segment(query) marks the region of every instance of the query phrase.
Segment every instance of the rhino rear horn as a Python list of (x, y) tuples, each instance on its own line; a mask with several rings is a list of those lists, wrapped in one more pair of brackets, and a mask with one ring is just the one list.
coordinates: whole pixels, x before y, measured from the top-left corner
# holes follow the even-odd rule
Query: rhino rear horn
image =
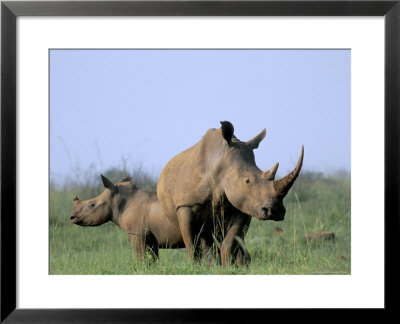
[(279, 166), (279, 163), (276, 163), (271, 169), (264, 172), (263, 172), (262, 176), (264, 180), (273, 181), (275, 178), (276, 173)]
[(113, 192), (117, 192), (117, 186), (112, 183), (109, 179), (102, 175), (101, 174), (102, 181), (105, 188), (109, 189)]
[(73, 200), (74, 201), (79, 201), (79, 199), (77, 195), (76, 195)]
[(304, 154), (304, 147), (302, 144), (302, 147), (299, 159), (295, 168), (293, 171), (283, 178), (274, 182), (274, 186), (276, 191), (279, 196), (284, 197), (288, 192), (289, 191), (300, 172), (302, 166)]
[(247, 145), (252, 149), (257, 149), (259, 145), (260, 142), (265, 138), (266, 134), (266, 129), (264, 128), (258, 135), (251, 139), (246, 142)]
[(234, 128), (232, 124), (228, 121), (221, 121), (221, 129), (223, 138), (227, 141), (228, 144), (230, 144), (234, 132)]

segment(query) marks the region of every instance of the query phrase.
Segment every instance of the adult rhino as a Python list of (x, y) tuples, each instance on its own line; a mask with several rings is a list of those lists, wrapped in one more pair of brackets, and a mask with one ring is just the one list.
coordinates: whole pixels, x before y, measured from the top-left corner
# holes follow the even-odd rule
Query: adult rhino
[[(304, 150), (302, 145), (300, 157), (294, 170), (282, 179), (275, 181), (275, 175), (278, 167), (278, 163), (268, 171), (263, 172), (256, 165), (253, 151), (264, 138), (266, 133), (265, 129), (252, 139), (246, 142), (241, 141), (234, 136), (234, 127), (229, 121), (221, 122), (221, 128), (208, 130), (198, 143), (177, 155), (169, 161), (162, 171), (157, 186), (157, 196), (166, 216), (173, 222), (179, 226), (186, 248), (188, 261), (196, 257), (196, 253), (200, 242), (208, 246), (216, 237), (223, 242), (220, 245), (221, 265), (226, 265), (235, 260), (240, 263), (240, 250), (236, 238), (244, 238), (252, 217), (262, 220), (270, 220), (279, 221), (283, 220), (286, 211), (283, 203), (283, 199), (291, 188), (301, 169), (303, 160)], [(219, 230), (215, 231), (218, 226)]]

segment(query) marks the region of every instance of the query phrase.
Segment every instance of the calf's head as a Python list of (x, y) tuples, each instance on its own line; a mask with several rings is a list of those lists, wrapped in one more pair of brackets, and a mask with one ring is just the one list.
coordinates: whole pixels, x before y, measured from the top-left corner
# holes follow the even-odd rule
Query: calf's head
[(137, 187), (131, 183), (131, 177), (123, 177), (117, 184), (114, 184), (108, 179), (105, 176), (101, 175), (103, 184), (106, 189), (98, 196), (94, 198), (82, 201), (76, 196), (73, 200), (73, 206), (70, 218), (71, 223), (82, 226), (98, 226), (114, 219), (121, 208), (125, 205), (128, 198), (132, 193), (133, 189)]
[(275, 176), (278, 166), (278, 162), (269, 170), (262, 172), (256, 165), (253, 150), (258, 148), (259, 144), (264, 138), (266, 133), (265, 129), (254, 138), (246, 142), (239, 141), (233, 134), (234, 129), (232, 124), (228, 122), (222, 122), (221, 133), (223, 139), (225, 150), (221, 170), (221, 182), (222, 188), (227, 198), (234, 207), (247, 214), (261, 220), (270, 220), (279, 221), (283, 220), (286, 210), (283, 204), (283, 200), (299, 174), (302, 166), (304, 153), (304, 147), (302, 147), (299, 159), (294, 170), (280, 180), (275, 180)]

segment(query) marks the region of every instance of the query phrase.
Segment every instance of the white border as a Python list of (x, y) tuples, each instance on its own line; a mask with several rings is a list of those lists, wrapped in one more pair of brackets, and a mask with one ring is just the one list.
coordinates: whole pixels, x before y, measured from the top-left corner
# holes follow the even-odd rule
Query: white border
[[(384, 19), (378, 18), (221, 18), (38, 18), (18, 17), (18, 158), (17, 279), (18, 308), (81, 308), (214, 307), (262, 307), (384, 307), (384, 282), (383, 254), (384, 212), (383, 159), (384, 131)], [(331, 276), (48, 276), (48, 48), (351, 48), (352, 66), (352, 274)]]

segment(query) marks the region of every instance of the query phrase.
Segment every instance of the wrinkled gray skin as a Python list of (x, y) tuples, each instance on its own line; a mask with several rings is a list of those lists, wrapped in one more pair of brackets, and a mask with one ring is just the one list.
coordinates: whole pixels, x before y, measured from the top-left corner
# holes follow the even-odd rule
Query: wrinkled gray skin
[(82, 201), (75, 197), (71, 214), (70, 221), (74, 224), (82, 226), (98, 226), (107, 222), (111, 221), (117, 225), (128, 234), (134, 250), (139, 260), (143, 260), (146, 250), (153, 258), (158, 256), (158, 248), (184, 248), (184, 243), (179, 228), (176, 224), (171, 222), (164, 214), (160, 205), (157, 199), (156, 192), (151, 190), (139, 190), (131, 180), (131, 177), (125, 177), (115, 184), (102, 175), (102, 180), (106, 189), (97, 197), (87, 200)]
[(297, 165), (291, 173), (278, 181), (274, 180), (278, 164), (270, 170), (264, 172), (256, 166), (253, 150), (257, 148), (265, 136), (265, 129), (254, 138), (246, 142), (242, 142), (233, 135), (234, 131), (233, 125), (229, 122), (221, 122), (221, 129), (209, 129), (199, 142), (171, 159), (164, 168), (160, 176), (157, 187), (157, 196), (166, 216), (173, 223), (178, 224), (186, 247), (188, 261), (196, 257), (198, 246), (197, 241), (207, 246), (217, 237), (220, 242), (221, 264), (227, 265), (235, 261), (239, 264), (246, 262), (234, 237), (244, 238), (252, 217), (262, 220), (283, 221), (286, 210), (283, 204), (283, 199), (293, 184), (299, 173), (302, 165), (304, 150), (303, 146)]

